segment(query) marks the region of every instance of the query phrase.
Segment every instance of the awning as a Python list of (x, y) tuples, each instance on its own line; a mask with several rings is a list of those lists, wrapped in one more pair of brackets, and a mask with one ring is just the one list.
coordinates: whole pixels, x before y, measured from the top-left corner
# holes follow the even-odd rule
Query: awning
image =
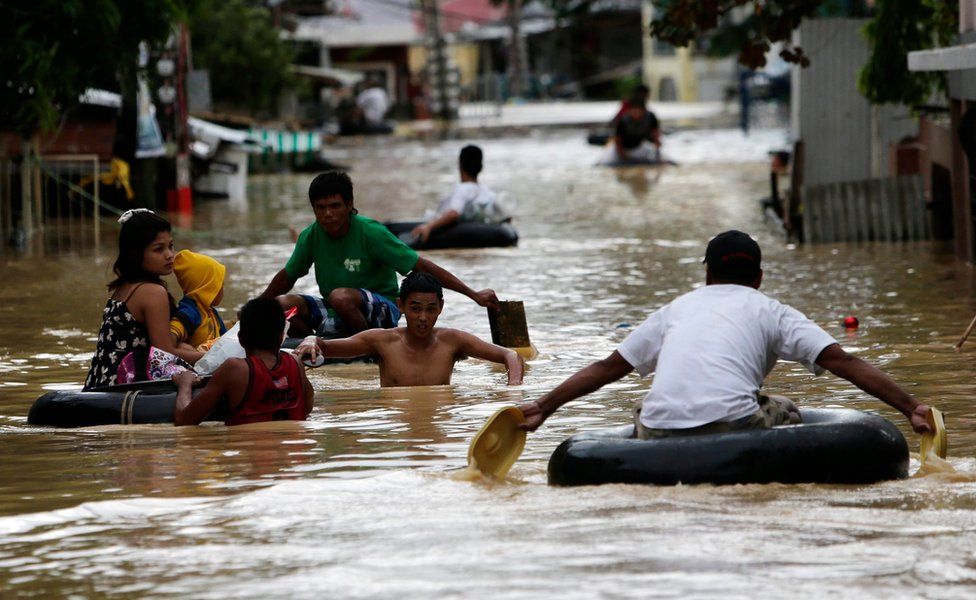
[(908, 67), (910, 71), (952, 71), (970, 69), (976, 69), (976, 42), (954, 46), (922, 51), (913, 51), (908, 54)]
[(359, 72), (335, 68), (303, 65), (290, 65), (289, 70), (295, 74), (329, 82), (337, 83), (342, 86), (351, 87), (364, 80), (364, 75)]
[(198, 158), (209, 159), (214, 155), (222, 143), (233, 144), (241, 147), (250, 152), (258, 152), (265, 146), (262, 142), (254, 137), (250, 132), (222, 126), (194, 117), (189, 117), (187, 122), (191, 138), (190, 149), (192, 154)]
[(84, 104), (95, 105), (111, 108), (117, 108), (121, 107), (122, 99), (120, 94), (101, 89), (92, 88), (88, 88), (83, 94), (79, 96), (79, 101)]

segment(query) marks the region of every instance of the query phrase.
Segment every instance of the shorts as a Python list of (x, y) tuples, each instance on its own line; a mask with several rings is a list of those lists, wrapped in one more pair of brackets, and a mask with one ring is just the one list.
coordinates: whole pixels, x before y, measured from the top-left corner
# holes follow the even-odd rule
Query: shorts
[(639, 146), (632, 148), (624, 148), (627, 154), (627, 158), (620, 157), (614, 144), (609, 144), (599, 164), (604, 165), (618, 165), (650, 163), (660, 160), (660, 156), (658, 148), (651, 143), (645, 140)]
[(646, 427), (639, 419), (643, 401), (638, 401), (634, 409), (635, 438), (644, 439), (655, 439), (669, 437), (710, 434), (756, 429), (767, 429), (778, 425), (791, 424), (797, 424), (801, 422), (799, 411), (793, 402), (782, 396), (772, 396), (760, 395), (758, 399), (759, 408), (755, 413), (732, 421), (716, 421), (699, 426), (685, 429), (656, 429)]
[[(368, 328), (392, 328), (396, 326), (401, 314), (395, 302), (390, 300), (383, 295), (360, 288), (363, 304), (363, 312)], [(319, 336), (332, 337), (342, 334), (344, 327), (340, 318), (331, 312), (325, 299), (310, 295), (300, 295), (305, 301), (310, 311), (310, 320), (309, 324)]]

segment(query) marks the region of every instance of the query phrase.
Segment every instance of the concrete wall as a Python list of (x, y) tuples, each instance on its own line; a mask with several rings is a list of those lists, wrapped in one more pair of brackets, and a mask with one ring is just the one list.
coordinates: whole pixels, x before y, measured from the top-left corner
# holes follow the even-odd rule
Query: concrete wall
[(888, 175), (887, 168), (888, 145), (918, 131), (916, 121), (905, 107), (886, 105), (873, 109), (857, 89), (858, 72), (868, 60), (868, 47), (862, 31), (867, 19), (808, 19), (794, 35), (794, 40), (810, 58), (811, 64), (806, 68), (794, 67), (792, 76), (791, 125), (793, 138), (805, 141), (804, 184), (811, 185), (860, 180)]

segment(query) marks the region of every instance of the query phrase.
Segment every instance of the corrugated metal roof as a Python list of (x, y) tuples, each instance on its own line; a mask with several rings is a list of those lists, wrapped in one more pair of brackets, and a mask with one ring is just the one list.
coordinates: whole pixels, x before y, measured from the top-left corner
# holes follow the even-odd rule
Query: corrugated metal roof
[(336, 14), (328, 16), (315, 16), (302, 19), (293, 33), (282, 33), (288, 38), (300, 41), (312, 41), (332, 48), (377, 45), (408, 45), (420, 40), (422, 36), (416, 27), (413, 18), (413, 10), (408, 0), (342, 0), (336, 7)]

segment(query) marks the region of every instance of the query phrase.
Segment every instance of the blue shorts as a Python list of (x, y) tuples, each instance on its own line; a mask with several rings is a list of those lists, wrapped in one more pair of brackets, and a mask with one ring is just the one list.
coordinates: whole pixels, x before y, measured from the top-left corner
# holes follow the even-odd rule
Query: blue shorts
[[(395, 302), (388, 299), (383, 295), (359, 288), (363, 303), (363, 312), (368, 328), (391, 328), (396, 327), (401, 314)], [(315, 331), (317, 335), (328, 337), (342, 334), (344, 328), (341, 319), (330, 310), (327, 301), (320, 297), (309, 295), (300, 295), (305, 301), (309, 309), (311, 317), (309, 324)]]

